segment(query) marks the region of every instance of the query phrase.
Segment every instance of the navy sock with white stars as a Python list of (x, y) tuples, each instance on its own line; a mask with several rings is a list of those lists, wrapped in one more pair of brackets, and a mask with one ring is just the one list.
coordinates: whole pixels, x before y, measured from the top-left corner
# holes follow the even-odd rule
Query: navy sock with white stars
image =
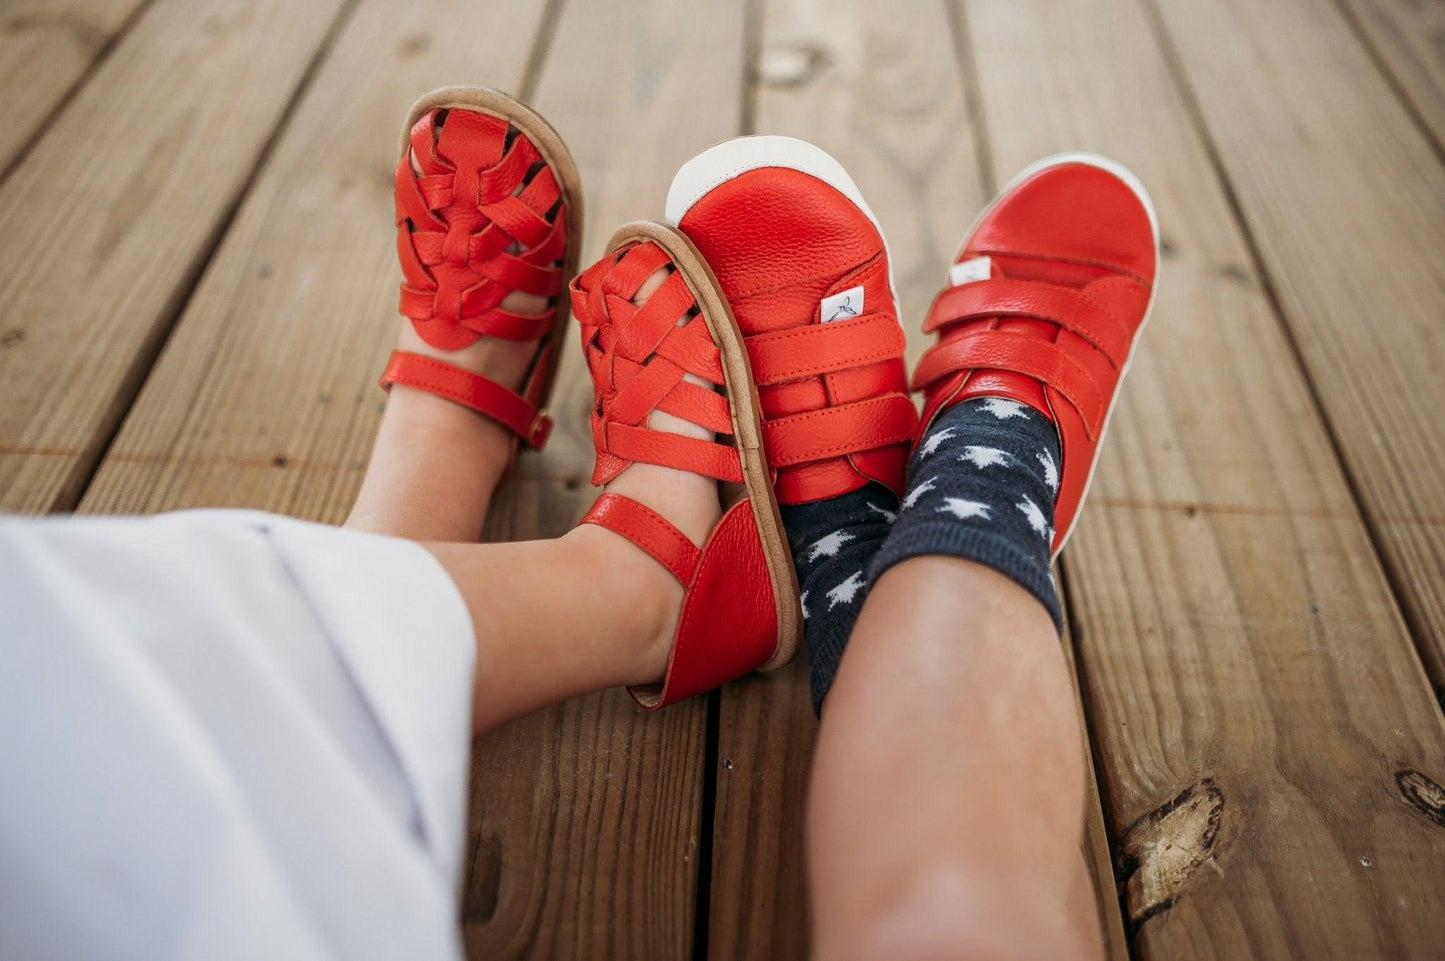
[(1017, 401), (990, 397), (959, 402), (936, 418), (909, 461), (907, 488), (889, 537), (873, 559), (866, 579), (872, 584), (890, 567), (909, 558), (927, 555), (948, 555), (978, 562), (1005, 574), (1030, 592), (1045, 606), (1057, 627), (1063, 628), (1060, 601), (1050, 568), (1054, 505), (1059, 481), (1060, 445), (1055, 427), (1042, 413)]
[(794, 505), (781, 505), (781, 514), (798, 573), (804, 617), (804, 641), (808, 654), (814, 712), (820, 711), (823, 698), (831, 685), (848, 638), (868, 591), (868, 568), (887, 537), (898, 510), (898, 498), (887, 487), (874, 483), (849, 493), (819, 501)]

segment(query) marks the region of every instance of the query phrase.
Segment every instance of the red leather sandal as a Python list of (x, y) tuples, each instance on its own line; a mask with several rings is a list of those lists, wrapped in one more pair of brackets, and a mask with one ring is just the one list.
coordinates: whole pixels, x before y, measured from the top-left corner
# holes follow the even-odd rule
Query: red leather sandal
[[(402, 134), (401, 156), (395, 171), (397, 248), (405, 279), (401, 289), (400, 310), (427, 344), (446, 351), (467, 347), (483, 336), (538, 342), (537, 353), (519, 391), (436, 358), (401, 350), (394, 351), (380, 381), (384, 389), (399, 384), (440, 395), (497, 421), (514, 435), (508, 471), (521, 446), (542, 449), (553, 424), (546, 413), (568, 316), (563, 290), (575, 273), (582, 226), (581, 188), (575, 165), (560, 137), (537, 113), (503, 93), (485, 88), (449, 87), (424, 95), (411, 109)], [(500, 307), (501, 300), (515, 290), (551, 299), (547, 309), (526, 315)], [(413, 152), (422, 173), (417, 174), (410, 163)]]
[(1151, 200), (1138, 178), (1119, 164), (1095, 155), (1076, 153), (1046, 158), (1021, 172), (973, 224), (950, 270), (950, 284), (935, 299), (923, 328), (940, 338), (922, 357), (913, 376), (914, 388), (926, 392), (920, 437), (940, 411), (962, 400), (1000, 396), (1042, 411), (1058, 428), (1061, 445), (1053, 552), (1056, 556), (1070, 536), (1095, 468), (1100, 443), (1153, 301), (1158, 260), (1158, 226)]
[(667, 200), (667, 218), (698, 246), (717, 275), (743, 334), (760, 394), (768, 462), (776, 472), (778, 501), (790, 504), (829, 498), (877, 481), (901, 494), (909, 446), (918, 419), (904, 369), (905, 338), (900, 325), (887, 248), (880, 229), (853, 181), (832, 156), (804, 141), (776, 135), (725, 140), (687, 162), (674, 178)]
[[(788, 662), (802, 633), (796, 578), (763, 453), (758, 399), (741, 333), (707, 263), (683, 234), (660, 223), (634, 223), (619, 229), (601, 260), (578, 276), (571, 285), (573, 311), (580, 321), (584, 353), (593, 378), (596, 400), (591, 419), (597, 457), (592, 483), (603, 486), (636, 461), (702, 474), (741, 488), (742, 497), (727, 508), (701, 548), (657, 512), (626, 496), (604, 492), (583, 519), (627, 538), (672, 573), (684, 586), (685, 594), (666, 673), (660, 685), (631, 689), (639, 704), (652, 710), (716, 686), (754, 669), (771, 670)], [(646, 422), (654, 408), (682, 417), (733, 441), (729, 444), (649, 429)], [(645, 279), (665, 265), (672, 274), (640, 308), (631, 302)], [(690, 373), (722, 392), (683, 379)], [(691, 318), (680, 326), (675, 322), (686, 313)]]

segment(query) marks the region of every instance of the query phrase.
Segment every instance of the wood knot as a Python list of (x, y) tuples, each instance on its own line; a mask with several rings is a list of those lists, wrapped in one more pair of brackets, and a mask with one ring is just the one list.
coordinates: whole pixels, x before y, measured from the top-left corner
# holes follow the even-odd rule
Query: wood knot
[(792, 88), (805, 86), (813, 82), (829, 63), (829, 54), (819, 46), (806, 43), (775, 43), (767, 46), (761, 53), (755, 67), (755, 78), (758, 84), (765, 87)]
[(1188, 787), (1178, 795), (1146, 815), (1129, 828), (1119, 845), (1116, 857), (1116, 876), (1131, 935), (1146, 921), (1172, 907), (1190, 883), (1198, 868), (1215, 857), (1225, 799), (1223, 792), (1212, 779), (1206, 778)]
[(1395, 778), (1399, 790), (1405, 801), (1437, 825), (1445, 827), (1445, 789), (1429, 777), (1418, 771), (1411, 769), (1402, 769), (1396, 773)]
[(398, 53), (404, 57), (414, 57), (426, 52), (432, 45), (432, 37), (427, 34), (414, 34), (403, 38), (398, 44)]

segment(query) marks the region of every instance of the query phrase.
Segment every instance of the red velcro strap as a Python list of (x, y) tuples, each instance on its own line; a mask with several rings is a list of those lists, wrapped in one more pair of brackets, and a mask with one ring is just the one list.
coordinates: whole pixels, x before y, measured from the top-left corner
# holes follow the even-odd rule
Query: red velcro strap
[(924, 325), (925, 334), (959, 321), (999, 316), (1029, 317), (1056, 323), (1082, 336), (1103, 352), (1115, 367), (1122, 367), (1128, 356), (1133, 338), (1130, 328), (1105, 308), (1081, 292), (1054, 284), (1019, 279), (1000, 278), (964, 284), (945, 289), (935, 299)]
[(756, 382), (761, 385), (771, 385), (871, 364), (900, 356), (905, 348), (905, 337), (896, 319), (891, 313), (877, 312), (841, 321), (806, 325), (789, 329), (752, 335), (745, 340)]
[(672, 573), (685, 587), (690, 583), (701, 556), (701, 550), (673, 524), (652, 509), (629, 497), (612, 493), (603, 493), (580, 521), (603, 527), (628, 539)]
[(777, 418), (764, 423), (764, 439), (770, 466), (777, 468), (874, 449), (911, 440), (916, 427), (917, 413), (911, 399), (903, 393), (893, 393), (860, 401)]
[(379, 383), (385, 389), (397, 384), (432, 393), (477, 411), (505, 426), (519, 437), (528, 446), (540, 450), (545, 444), (552, 426), (552, 420), (519, 394), (489, 379), (434, 358), (410, 352), (397, 350), (393, 352)]
[(1080, 415), (1090, 440), (1096, 437), (1105, 414), (1105, 395), (1089, 370), (1057, 344), (1027, 335), (995, 330), (982, 330), (954, 340), (939, 343), (921, 359), (915, 372), (915, 386), (920, 389), (942, 376), (959, 371), (983, 368), (1010, 371), (1032, 377), (1058, 392), (1073, 405)]

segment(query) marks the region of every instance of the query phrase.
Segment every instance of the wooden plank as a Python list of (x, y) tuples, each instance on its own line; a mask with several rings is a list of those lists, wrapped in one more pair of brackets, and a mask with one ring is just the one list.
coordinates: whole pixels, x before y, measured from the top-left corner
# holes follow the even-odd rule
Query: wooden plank
[[(1088, 507), (1064, 560), (1083, 694), (1095, 742), (1133, 948), (1147, 957), (1428, 957), (1445, 938), (1445, 834), (1420, 797), (1445, 779), (1445, 728), (1322, 422), (1207, 156), (1139, 3), (1103, 0), (1086, 5), (1023, 0), (965, 4), (995, 167), (1004, 175), (1041, 155), (1063, 149), (1095, 149), (1114, 155), (1136, 170), (1154, 194), (1166, 243), (1156, 313), (1119, 404)], [(1224, 44), (1224, 35), (1205, 30), (1199, 43)], [(1353, 272), (1357, 260), (1337, 260), (1335, 270)]]
[(1281, 306), (1433, 680), (1445, 692), (1445, 475), (1445, 338), (1441, 334), (1445, 302), (1445, 167), (1337, 13), (1306, 0), (1167, 2), (1158, 7)]
[(1445, 4), (1428, 0), (1336, 0), (1372, 48), (1377, 65), (1388, 74), (1432, 136), (1437, 150), (1445, 150)]
[[(758, 130), (802, 136), (830, 150), (849, 170), (885, 226), (898, 285), (911, 365), (927, 346), (918, 325), (966, 228), (986, 198), (972, 118), (951, 43), (952, 24), (943, 6), (919, 1), (898, 6), (799, 3), (775, 0), (765, 11), (756, 100)], [(720, 716), (710, 942), (712, 957), (806, 958), (807, 921), (803, 871), (804, 803), (816, 724), (811, 708), (806, 667), (802, 658), (779, 676), (741, 680), (723, 691)], [(1127, 955), (1097, 793), (1087, 796), (1085, 851), (1101, 893), (1099, 907), (1110, 958)]]
[(0, 15), (0, 172), (8, 169), (13, 160), (57, 109), (77, 82), (81, 81), (94, 62), (114, 40), (145, 0), (70, 0), (61, 4), (51, 0), (25, 0), (6, 4)]
[[(1104, 957), (1109, 961), (1130, 961), (1128, 938), (1116, 889), (1111, 840), (1099, 790), (1099, 773), (1090, 731), (1090, 721), (1079, 685), (1079, 672), (1073, 635), (1068, 626), (1070, 611), (1065, 605), (1065, 624), (1063, 644), (1074, 682), (1074, 690), (1085, 751), (1087, 793), (1081, 800), (1084, 806), (1084, 821), (1081, 851), (1092, 887), (1093, 901), (1098, 914)], [(1066, 601), (1069, 585), (1057, 568), (1055, 574)]]
[[(805, 137), (833, 153), (848, 169), (886, 229), (908, 337), (910, 363), (927, 345), (918, 323), (937, 290), (963, 232), (984, 201), (976, 143), (951, 40), (950, 21), (942, 5), (922, 1), (882, 6), (773, 0), (764, 11), (756, 96), (757, 130)], [(711, 956), (720, 958), (805, 958), (809, 949), (803, 867), (804, 803), (816, 726), (811, 707), (805, 658), (776, 676), (747, 678), (727, 687), (721, 699), (709, 936)], [(1103, 865), (1104, 921), (1111, 946), (1123, 940), (1107, 859), (1090, 862)], [(1097, 795), (1087, 798), (1091, 825), (1103, 826)]]
[[(473, 804), (476, 853), (463, 911), (468, 946), (473, 958), (681, 958), (693, 955), (707, 713), (705, 699), (697, 698), (654, 714), (643, 714), (625, 693), (613, 690), (525, 718), (479, 743)], [(611, 0), (566, 6), (534, 98), (539, 109), (555, 123), (576, 157), (588, 192), (584, 264), (600, 255), (607, 238), (626, 220), (661, 216), (667, 186), (680, 163), (709, 144), (738, 132), (744, 54), (742, 5), (694, 0)], [(576, 490), (576, 508), (552, 534), (568, 527), (593, 496), (586, 486), (594, 455), (586, 420), (593, 392), (579, 351), (568, 346), (553, 406), (561, 418), (545, 455), (519, 462), (519, 479)], [(509, 842), (522, 849), (507, 860)]]
[(43, 511), (73, 505), (101, 447), (118, 421), (196, 274), (338, 11), (337, 1), (301, 4), (272, 0), (239, 5), (223, 0), (163, 0), (149, 9), (0, 188), (0, 305), (0, 510)]
[(399, 126), (416, 95), (463, 76), (478, 78), (506, 88), (520, 83), (545, 2), (479, 4), (454, 17), (442, 0), (421, 4), (366, 0), (348, 20), (252, 188), (85, 495), (83, 510), (107, 512), (147, 512), (209, 505), (254, 507), (331, 523), (343, 521), (355, 496), (385, 400), (375, 381), (394, 343), (397, 282), (391, 184)]
[[(209, 504), (246, 505), (336, 523), (353, 500), (382, 406), (374, 381), (392, 344), (397, 276), (391, 234), (390, 174), (398, 121), (417, 92), (461, 78), (517, 89), (535, 36), (550, 36), (542, 2), (469, 5), (364, 1), (340, 37), (242, 210), (86, 496), (85, 509), (143, 511)], [(692, 945), (706, 710), (702, 699), (647, 716), (623, 692), (608, 692), (526, 717), (478, 741), (474, 762), (470, 867), (463, 898), (464, 931), (472, 957), (684, 957)], [(742, 55), (741, 13), (720, 5), (658, 3), (650, 8), (622, 2), (580, 4), (564, 10), (533, 100), (570, 142), (587, 185), (587, 255), (594, 256), (620, 221), (659, 212), (675, 166), (702, 146), (736, 131)], [(571, 344), (555, 404), (559, 425), (545, 454), (526, 456), (494, 507), (486, 536), (496, 539), (554, 536), (570, 528), (593, 496), (586, 483), (593, 454), (586, 422), (592, 388)]]

